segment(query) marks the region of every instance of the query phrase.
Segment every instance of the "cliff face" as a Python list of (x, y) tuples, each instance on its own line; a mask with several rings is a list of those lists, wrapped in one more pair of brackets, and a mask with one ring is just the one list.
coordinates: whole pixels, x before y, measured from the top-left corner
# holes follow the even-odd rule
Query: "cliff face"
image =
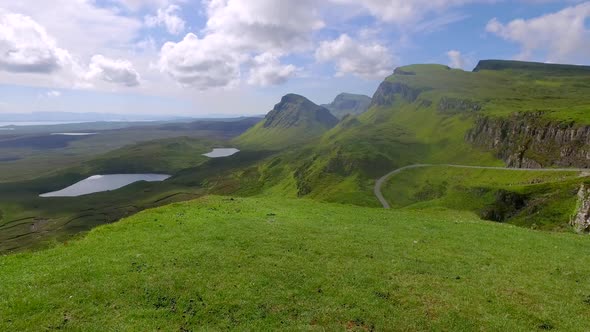
[(416, 101), (422, 90), (411, 87), (402, 83), (396, 82), (386, 81), (382, 82), (373, 96), (371, 106), (378, 106), (385, 107), (393, 105), (396, 97), (400, 98), (410, 103)]
[(466, 140), (475, 145), (495, 152), (497, 156), (505, 161), (509, 167), (524, 168), (536, 168), (556, 166), (561, 167), (567, 167), (590, 168), (590, 126), (582, 126), (571, 123), (566, 123), (548, 120), (542, 117), (542, 113), (520, 113), (508, 118), (499, 118), (481, 117), (476, 120), (475, 127), (467, 133)]
[(335, 116), (340, 119), (341, 119), (348, 115), (359, 115), (367, 111), (371, 102), (371, 98), (367, 96), (363, 95), (344, 93), (339, 94), (331, 104), (321, 105), (321, 106), (326, 108)]
[(306, 98), (295, 94), (290, 94), (283, 97), (280, 103), (275, 106), (273, 110), (269, 112), (265, 118), (264, 128), (288, 128), (298, 126), (307, 126), (320, 125), (329, 129), (336, 125), (339, 121), (325, 108), (317, 105), (310, 101)]
[(583, 183), (578, 192), (578, 199), (577, 210), (574, 216), (571, 221), (571, 224), (577, 232), (581, 233), (590, 232), (590, 188), (587, 188)]

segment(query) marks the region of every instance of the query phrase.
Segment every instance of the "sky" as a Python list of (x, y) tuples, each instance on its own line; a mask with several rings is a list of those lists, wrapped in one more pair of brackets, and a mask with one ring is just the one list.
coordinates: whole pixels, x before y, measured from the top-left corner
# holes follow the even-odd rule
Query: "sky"
[(555, 63), (590, 64), (590, 1), (562, 0), (210, 0), (0, 0), (0, 122), (2, 113), (21, 113), (51, 111), (204, 116), (265, 114), (287, 93), (302, 94), (317, 103), (330, 103), (338, 93), (346, 92), (372, 95), (379, 83), (399, 66), (418, 63), (438, 63), (471, 71), (480, 59), (512, 59)]

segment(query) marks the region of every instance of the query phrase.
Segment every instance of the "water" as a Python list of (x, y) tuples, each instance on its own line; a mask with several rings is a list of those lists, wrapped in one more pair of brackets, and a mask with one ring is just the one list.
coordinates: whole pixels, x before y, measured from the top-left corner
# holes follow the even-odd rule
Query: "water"
[(86, 122), (76, 121), (48, 121), (32, 122), (28, 121), (30, 122), (0, 122), (0, 127), (11, 126), (37, 126), (54, 125), (73, 124), (84, 123)]
[(50, 135), (59, 136), (90, 136), (98, 134), (96, 133), (77, 133), (71, 132), (73, 133), (53, 133)]
[(118, 189), (139, 181), (158, 182), (168, 179), (171, 175), (159, 174), (116, 174), (114, 175), (95, 175), (81, 181), (61, 190), (40, 195), (40, 197), (75, 197), (100, 192), (110, 191)]
[(217, 148), (212, 151), (203, 155), (212, 158), (218, 158), (231, 156), (239, 152), (240, 152), (240, 150), (233, 148)]

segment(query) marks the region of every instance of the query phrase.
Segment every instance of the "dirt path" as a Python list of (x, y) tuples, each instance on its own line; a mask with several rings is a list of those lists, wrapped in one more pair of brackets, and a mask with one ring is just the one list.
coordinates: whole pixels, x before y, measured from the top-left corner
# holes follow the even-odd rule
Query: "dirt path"
[(492, 167), (493, 166), (470, 166), (464, 165), (442, 164), (415, 164), (396, 169), (377, 180), (374, 187), (374, 193), (385, 209), (389, 209), (391, 207), (388, 201), (384, 197), (382, 193), (382, 186), (388, 179), (394, 175), (409, 169), (440, 166), (457, 168), (476, 169), (505, 170), (514, 171), (526, 171), (533, 172), (531, 171), (544, 172), (590, 172), (590, 169), (572, 168), (542, 168), (540, 169), (524, 168)]

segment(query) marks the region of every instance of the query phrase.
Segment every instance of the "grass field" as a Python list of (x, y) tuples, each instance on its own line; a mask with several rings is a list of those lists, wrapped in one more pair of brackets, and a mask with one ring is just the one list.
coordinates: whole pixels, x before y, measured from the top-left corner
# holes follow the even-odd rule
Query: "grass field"
[[(383, 189), (383, 194), (394, 208), (425, 209), (441, 207), (456, 210), (471, 211), (483, 216), (491, 209), (502, 210), (498, 212), (505, 215), (506, 219), (497, 221), (508, 222), (521, 226), (547, 230), (571, 230), (568, 224), (576, 206), (577, 194), (580, 184), (588, 182), (588, 177), (582, 177), (579, 172), (525, 172), (514, 170), (466, 169), (443, 166), (436, 166), (406, 170), (393, 176), (387, 181)], [(511, 206), (511, 201), (505, 197), (524, 200), (523, 206)], [(515, 193), (512, 197), (506, 193)]]
[(585, 318), (590, 312), (590, 256), (581, 253), (590, 250), (588, 239), (570, 234), (545, 233), (480, 221), (468, 213), (440, 211), (391, 211), (297, 200), (251, 198), (206, 197), (198, 200), (146, 211), (115, 224), (95, 229), (84, 239), (67, 243), (46, 251), (0, 257), (0, 330), (13, 331), (57, 329), (94, 331), (155, 330), (173, 331), (184, 330), (440, 330), (461, 331), (482, 330), (527, 331), (539, 330), (588, 331), (590, 320)]

